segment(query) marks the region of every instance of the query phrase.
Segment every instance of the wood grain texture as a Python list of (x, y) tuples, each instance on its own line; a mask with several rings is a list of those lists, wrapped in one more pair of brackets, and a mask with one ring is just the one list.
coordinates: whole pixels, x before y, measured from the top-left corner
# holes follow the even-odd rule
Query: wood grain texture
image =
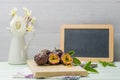
[[(118, 67), (104, 67), (100, 65), (99, 64), (97, 68), (96, 69), (100, 72), (97, 74), (91, 73), (87, 75), (89, 76), (85, 77), (81, 77), (80, 80), (120, 80), (120, 69), (119, 65), (120, 67), (120, 62), (115, 62), (115, 65)], [(8, 62), (0, 62), (0, 73), (1, 71), (0, 76), (0, 80), (37, 80), (35, 79), (29, 79), (23, 78), (25, 79), (21, 78), (23, 79), (19, 78), (13, 78), (12, 76), (16, 74), (14, 73), (18, 73), (17, 72), (22, 70), (22, 71), (26, 69), (27, 68), (28, 69), (27, 65), (9, 65)], [(50, 79), (45, 79), (46, 80), (64, 80), (62, 79), (48, 78)], [(40, 80), (44, 80), (44, 79), (40, 79)]]
[(30, 68), (33, 72), (34, 73), (34, 77), (37, 78), (45, 77), (45, 78), (49, 77), (62, 76), (84, 76), (84, 77), (88, 75), (87, 71), (82, 68), (83, 67), (78, 66), (74, 66), (70, 67), (63, 65), (49, 65), (39, 66), (33, 61), (35, 60), (28, 60), (27, 63)]

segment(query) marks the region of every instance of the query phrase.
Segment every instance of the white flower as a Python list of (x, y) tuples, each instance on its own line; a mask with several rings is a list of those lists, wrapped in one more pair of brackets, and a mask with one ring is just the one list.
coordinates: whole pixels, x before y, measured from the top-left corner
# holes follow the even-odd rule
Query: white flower
[(26, 9), (28, 8), (23, 8), (24, 12), (25, 12), (25, 16), (21, 17), (23, 16), (17, 16), (16, 11), (17, 13), (17, 8), (13, 8), (11, 12), (12, 17), (13, 17), (10, 23), (10, 28), (11, 32), (21, 33), (30, 32), (34, 30), (34, 26), (33, 25), (36, 20), (36, 18), (31, 16), (31, 10)]
[(31, 16), (31, 10), (26, 9), (28, 8), (23, 8), (24, 11), (26, 16)]
[(17, 8), (14, 8), (11, 10), (11, 14), (9, 15), (12, 15), (13, 18), (16, 14), (17, 10)]
[(16, 32), (25, 33), (26, 31), (26, 21), (22, 18), (24, 17), (16, 16), (15, 16), (10, 23), (11, 31), (12, 32)]
[(36, 18), (34, 17), (32, 17), (31, 24), (35, 24), (34, 23), (36, 20)]
[(33, 31), (34, 27), (33, 25), (29, 25), (27, 28), (28, 33), (29, 32)]

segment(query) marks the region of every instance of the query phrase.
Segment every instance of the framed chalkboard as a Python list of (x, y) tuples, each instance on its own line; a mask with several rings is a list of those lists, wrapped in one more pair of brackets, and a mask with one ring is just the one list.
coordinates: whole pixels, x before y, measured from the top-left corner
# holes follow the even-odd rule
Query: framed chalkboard
[(61, 41), (60, 46), (61, 44), (61, 49), (65, 52), (70, 52), (68, 51), (73, 50), (75, 51), (75, 55), (74, 56), (79, 58), (82, 61), (93, 61), (95, 62), (101, 60), (101, 61), (105, 61), (109, 62), (113, 61), (113, 52), (114, 48), (113, 50), (114, 40), (113, 33), (113, 29), (112, 25), (97, 25), (91, 24), (93, 25), (64, 25), (61, 30)]

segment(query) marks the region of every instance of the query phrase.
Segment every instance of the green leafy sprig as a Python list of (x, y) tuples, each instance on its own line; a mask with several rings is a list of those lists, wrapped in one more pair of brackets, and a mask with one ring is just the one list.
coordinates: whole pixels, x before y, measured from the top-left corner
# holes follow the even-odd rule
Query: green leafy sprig
[(68, 52), (72, 57), (75, 53), (76, 52), (72, 50)]
[(84, 69), (91, 72), (97, 73), (99, 72), (95, 69), (91, 67), (91, 61), (87, 62), (83, 67)]
[(80, 60), (75, 57), (73, 57), (73, 63), (77, 66), (81, 64)]
[[(97, 73), (99, 73), (97, 70), (91, 67), (91, 61), (87, 62), (83, 67), (84, 69), (90, 72)], [(108, 66), (115, 67), (117, 66), (112, 62), (99, 61), (100, 64), (104, 67)], [(81, 61), (75, 57), (72, 57), (73, 59), (73, 64), (77, 66), (81, 64)], [(76, 52), (72, 50), (68, 52), (71, 56), (73, 56), (75, 53)]]
[(104, 67), (111, 66), (112, 67), (116, 67), (116, 65), (112, 62), (99, 61), (100, 64)]
[[(96, 73), (97, 73), (99, 72), (95, 69), (91, 67), (91, 61), (90, 61), (84, 65), (83, 68), (88, 71)], [(81, 61), (75, 57), (72, 57), (73, 59), (73, 63), (75, 66), (79, 66), (81, 63)], [(71, 56), (73, 56), (75, 53), (76, 52), (72, 50), (68, 52)]]

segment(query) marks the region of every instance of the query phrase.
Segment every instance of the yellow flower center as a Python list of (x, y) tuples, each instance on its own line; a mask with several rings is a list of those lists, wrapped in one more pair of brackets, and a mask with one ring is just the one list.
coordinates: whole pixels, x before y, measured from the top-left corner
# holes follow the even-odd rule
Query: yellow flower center
[(15, 24), (17, 30), (19, 30), (21, 28), (21, 24), (20, 21), (17, 21)]

